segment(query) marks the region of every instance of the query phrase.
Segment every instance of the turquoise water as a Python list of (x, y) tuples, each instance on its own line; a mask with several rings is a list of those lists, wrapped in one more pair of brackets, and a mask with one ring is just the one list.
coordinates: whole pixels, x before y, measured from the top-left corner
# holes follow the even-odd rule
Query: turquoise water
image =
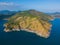
[(0, 45), (60, 45), (60, 19), (58, 18), (57, 18), (51, 23), (53, 24), (51, 33), (49, 38), (46, 39), (38, 36), (36, 34), (23, 31), (17, 32), (8, 32), (10, 33), (3, 32), (4, 27), (3, 26), (4, 23), (8, 21), (4, 20), (0, 20)]

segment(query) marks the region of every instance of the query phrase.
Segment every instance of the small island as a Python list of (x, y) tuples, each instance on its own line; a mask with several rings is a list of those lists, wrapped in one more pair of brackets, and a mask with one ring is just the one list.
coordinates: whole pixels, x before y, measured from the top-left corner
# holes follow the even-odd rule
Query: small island
[(40, 36), (43, 37), (48, 38), (50, 34), (51, 28), (52, 26), (51, 21), (53, 18), (53, 17), (44, 13), (34, 10), (28, 10), (20, 12), (19, 12), (14, 15), (8, 19), (8, 22), (4, 24), (5, 28), (4, 31), (7, 32), (18, 31), (22, 30), (30, 32), (35, 33)]

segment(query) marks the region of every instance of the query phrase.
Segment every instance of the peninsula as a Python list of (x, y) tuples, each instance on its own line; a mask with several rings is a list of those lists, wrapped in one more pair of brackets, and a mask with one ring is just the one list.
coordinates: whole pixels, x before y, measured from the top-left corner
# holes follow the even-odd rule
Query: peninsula
[(11, 31), (15, 32), (13, 31), (18, 31), (22, 30), (30, 32), (35, 33), (40, 36), (43, 37), (48, 38), (50, 34), (51, 28), (52, 26), (51, 21), (53, 18), (53, 17), (42, 12), (41, 12), (34, 10), (26, 10), (28, 11), (24, 11), (16, 13), (15, 15), (9, 18), (8, 22), (4, 24), (5, 27), (4, 31), (7, 32), (13, 32)]

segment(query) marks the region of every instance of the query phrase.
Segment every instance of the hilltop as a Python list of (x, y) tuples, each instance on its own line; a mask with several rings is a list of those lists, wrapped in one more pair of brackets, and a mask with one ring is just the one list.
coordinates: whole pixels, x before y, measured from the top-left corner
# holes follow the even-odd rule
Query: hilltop
[(19, 12), (15, 14), (15, 15), (10, 18), (9, 18), (8, 22), (4, 24), (5, 28), (4, 30), (5, 32), (18, 31), (22, 30), (35, 33), (40, 36), (47, 38), (49, 37), (51, 28), (52, 25), (50, 21), (54, 18), (53, 17), (46, 14), (45, 13), (34, 10), (27, 10), (25, 11)]

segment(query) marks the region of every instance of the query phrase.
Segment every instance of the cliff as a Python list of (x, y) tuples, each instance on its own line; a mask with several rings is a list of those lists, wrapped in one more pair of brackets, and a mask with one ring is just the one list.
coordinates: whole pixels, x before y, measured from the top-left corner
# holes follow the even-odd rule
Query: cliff
[(18, 13), (10, 18), (9, 19), (7, 23), (5, 25), (4, 23), (5, 29), (4, 30), (5, 32), (18, 31), (22, 30), (35, 33), (40, 36), (47, 38), (49, 37), (51, 28), (52, 25), (50, 21), (54, 18), (53, 17), (41, 12), (39, 12), (35, 10), (30, 10), (26, 11), (23, 11), (19, 13)]

